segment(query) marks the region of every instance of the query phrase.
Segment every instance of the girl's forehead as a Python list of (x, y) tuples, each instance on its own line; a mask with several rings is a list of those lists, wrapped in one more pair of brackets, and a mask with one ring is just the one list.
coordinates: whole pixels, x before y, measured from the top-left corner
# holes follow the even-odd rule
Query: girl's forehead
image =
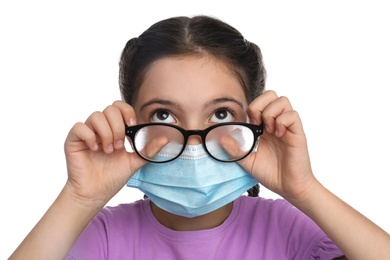
[(178, 57), (171, 57), (163, 58), (153, 63), (145, 75), (143, 82), (140, 87), (135, 105), (142, 103), (154, 98), (173, 98), (185, 101), (195, 102), (201, 99), (205, 100), (211, 98), (216, 98), (220, 96), (234, 96), (236, 99), (245, 101), (245, 91), (238, 78), (224, 61), (215, 58), (211, 56), (180, 56)]

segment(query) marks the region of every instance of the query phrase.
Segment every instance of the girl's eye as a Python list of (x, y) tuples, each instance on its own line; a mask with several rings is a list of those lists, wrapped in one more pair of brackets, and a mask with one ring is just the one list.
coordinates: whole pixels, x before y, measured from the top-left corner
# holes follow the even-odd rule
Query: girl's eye
[(153, 122), (166, 123), (171, 123), (175, 122), (175, 121), (174, 117), (167, 111), (165, 110), (159, 110), (155, 112), (154, 112), (151, 117), (151, 121)]
[(219, 123), (228, 122), (232, 122), (234, 118), (233, 114), (226, 109), (219, 109), (221, 110), (217, 110), (212, 116), (210, 120), (212, 122)]

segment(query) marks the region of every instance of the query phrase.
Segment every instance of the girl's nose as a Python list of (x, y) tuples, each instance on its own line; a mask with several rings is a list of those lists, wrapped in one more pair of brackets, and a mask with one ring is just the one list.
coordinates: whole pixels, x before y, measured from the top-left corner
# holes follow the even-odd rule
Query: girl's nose
[[(196, 131), (200, 130), (205, 129), (205, 127), (202, 123), (202, 121), (197, 119), (197, 118), (192, 117), (192, 119), (184, 122), (183, 121), (183, 125), (180, 126), (182, 127), (188, 131)], [(187, 140), (187, 145), (197, 145), (202, 143), (202, 141), (201, 136), (200, 136), (196, 134), (193, 134), (189, 136)]]
[(202, 140), (200, 136), (198, 135), (193, 135), (189, 136), (189, 137), (187, 141), (187, 145), (197, 145), (202, 143)]

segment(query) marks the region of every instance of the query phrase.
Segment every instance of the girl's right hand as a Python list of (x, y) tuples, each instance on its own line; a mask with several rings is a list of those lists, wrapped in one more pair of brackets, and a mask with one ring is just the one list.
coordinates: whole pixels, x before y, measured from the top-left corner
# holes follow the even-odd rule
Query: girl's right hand
[(96, 203), (100, 206), (105, 205), (126, 183), (133, 173), (147, 162), (134, 153), (127, 152), (124, 146), (125, 138), (125, 124), (130, 125), (134, 125), (136, 121), (134, 109), (126, 103), (121, 101), (117, 101), (100, 112), (95, 112), (87, 119), (85, 123), (76, 123), (70, 131), (67, 137), (64, 145), (68, 172), (68, 180), (65, 187), (75, 199), (82, 203)]

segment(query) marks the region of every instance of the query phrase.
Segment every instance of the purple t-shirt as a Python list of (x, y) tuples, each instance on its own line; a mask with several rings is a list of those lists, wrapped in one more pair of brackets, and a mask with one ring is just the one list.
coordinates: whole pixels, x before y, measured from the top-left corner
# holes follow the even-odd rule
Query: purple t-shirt
[(89, 259), (143, 259), (195, 259), (234, 259), (269, 259), (273, 260), (292, 259), (302, 260), (311, 259), (331, 259), (344, 255), (313, 221), (286, 201), (281, 199), (275, 200), (242, 196), (234, 201), (232, 213), (220, 226), (211, 229), (195, 231), (175, 231), (168, 228), (159, 223), (152, 213), (149, 200), (140, 200), (130, 204), (122, 204), (116, 207), (106, 207), (94, 218), (81, 235), (66, 259), (76, 259), (80, 260)]

